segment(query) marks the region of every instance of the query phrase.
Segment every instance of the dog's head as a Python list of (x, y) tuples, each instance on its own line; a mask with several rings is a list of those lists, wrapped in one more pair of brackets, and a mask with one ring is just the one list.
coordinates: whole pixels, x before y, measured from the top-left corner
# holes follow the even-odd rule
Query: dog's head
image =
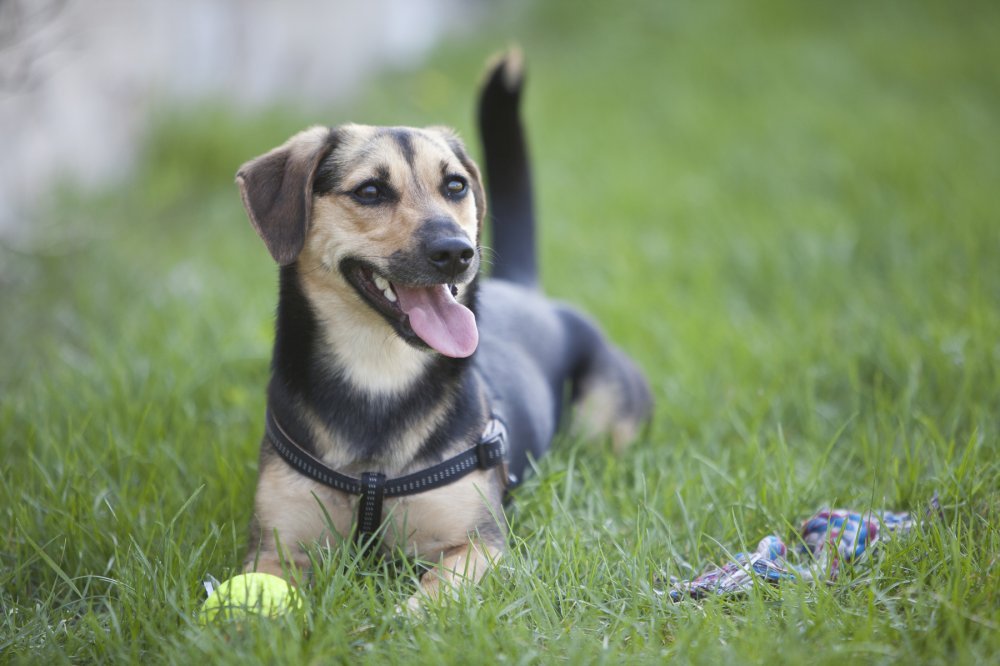
[(348, 125), (332, 128), (315, 127), (298, 133), (281, 146), (241, 166), (236, 178), (250, 221), (279, 265), (297, 264), (318, 291), (332, 294), (369, 314), (374, 312), (410, 344), (430, 347), (449, 357), (469, 357), (479, 343), (475, 319), (468, 306), (469, 288), (479, 271), (479, 241), (486, 204), (478, 171), (455, 134), (444, 128), (414, 129)]

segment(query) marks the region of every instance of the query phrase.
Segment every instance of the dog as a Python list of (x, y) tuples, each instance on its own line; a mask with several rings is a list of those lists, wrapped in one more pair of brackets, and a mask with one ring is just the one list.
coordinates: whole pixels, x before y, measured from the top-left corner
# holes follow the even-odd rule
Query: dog
[(355, 537), (369, 546), (431, 562), (409, 604), (413, 608), (454, 584), (478, 582), (504, 551), (508, 533), (502, 509), (506, 493), (523, 478), (530, 460), (546, 453), (570, 403), (585, 434), (610, 436), (618, 448), (633, 439), (650, 417), (652, 401), (648, 384), (636, 366), (589, 319), (569, 306), (546, 300), (540, 289), (536, 257), (531, 179), (520, 110), (523, 75), (520, 53), (510, 52), (489, 68), (479, 98), (479, 121), (492, 214), (493, 276), (481, 279), (486, 196), (479, 170), (454, 132), (445, 128), (373, 127), (353, 124), (306, 129), (271, 151), (240, 166), (236, 179), (248, 217), (280, 269), (275, 339), (249, 549), (244, 570), (284, 575), (308, 569), (307, 546)]

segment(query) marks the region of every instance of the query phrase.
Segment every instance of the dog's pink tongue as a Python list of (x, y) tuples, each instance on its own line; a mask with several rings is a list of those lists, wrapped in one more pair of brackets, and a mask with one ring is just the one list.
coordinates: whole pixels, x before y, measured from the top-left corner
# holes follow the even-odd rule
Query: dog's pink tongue
[(458, 358), (468, 357), (476, 350), (478, 343), (478, 332), (474, 314), (466, 307), (456, 301), (447, 285), (437, 285), (430, 287), (413, 287), (393, 284), (401, 308), (409, 317), (410, 325), (415, 333), (429, 346), (446, 356)]

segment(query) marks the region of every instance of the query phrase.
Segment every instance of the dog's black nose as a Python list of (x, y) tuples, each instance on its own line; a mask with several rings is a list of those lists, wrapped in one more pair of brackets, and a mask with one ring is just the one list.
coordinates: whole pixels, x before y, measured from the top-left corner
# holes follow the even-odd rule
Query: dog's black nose
[(454, 278), (470, 266), (475, 256), (475, 248), (467, 239), (460, 237), (445, 237), (434, 240), (426, 244), (426, 256), (432, 265), (448, 278)]

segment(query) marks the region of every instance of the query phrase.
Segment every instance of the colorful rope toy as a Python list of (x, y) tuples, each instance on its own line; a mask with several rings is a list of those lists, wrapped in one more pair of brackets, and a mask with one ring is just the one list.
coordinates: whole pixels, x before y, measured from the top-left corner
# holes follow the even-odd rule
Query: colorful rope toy
[[(840, 509), (823, 509), (802, 524), (795, 562), (789, 561), (787, 545), (778, 536), (768, 535), (760, 541), (755, 551), (736, 553), (731, 561), (719, 567), (710, 568), (691, 581), (674, 581), (669, 595), (676, 602), (688, 597), (701, 598), (711, 594), (730, 595), (751, 590), (757, 580), (776, 585), (785, 580), (802, 580), (811, 583), (836, 580), (842, 563), (857, 564), (864, 562), (878, 543), (887, 540), (893, 535), (907, 534), (916, 523), (910, 513), (881, 511), (862, 512)], [(940, 513), (940, 505), (936, 494), (930, 502), (929, 515)]]

